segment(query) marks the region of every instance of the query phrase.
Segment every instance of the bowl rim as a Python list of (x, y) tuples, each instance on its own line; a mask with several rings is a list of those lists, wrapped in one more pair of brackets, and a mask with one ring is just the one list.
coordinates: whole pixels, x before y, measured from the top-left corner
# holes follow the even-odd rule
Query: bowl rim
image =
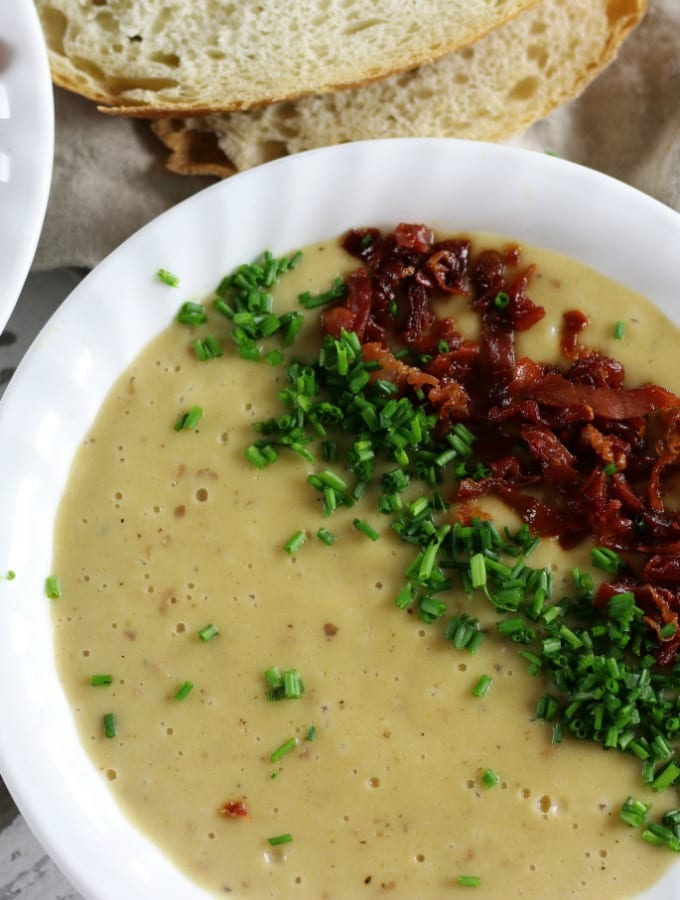
[[(223, 273), (267, 248), (278, 254), (337, 234), (352, 226), (418, 221), (449, 231), (488, 231), (564, 253), (649, 297), (677, 324), (680, 320), (674, 297), (680, 278), (680, 215), (636, 189), (589, 169), (546, 154), (511, 146), (445, 139), (406, 138), (359, 142), (311, 151), (269, 163), (204, 189), (153, 220), (106, 257), (76, 288), (45, 325), (18, 368), (0, 404), (0, 469), (6, 476), (5, 515), (0, 522), (0, 565), (17, 570), (16, 579), (0, 581), (0, 625), (8, 639), (0, 660), (0, 677), (14, 688), (1, 699), (4, 725), (0, 733), (0, 771), (32, 831), (82, 896), (98, 900), (160, 896), (204, 900), (208, 895), (169, 865), (162, 852), (126, 820), (80, 744), (64, 695), (54, 677), (49, 610), (41, 588), (50, 566), (54, 515), (72, 457), (110, 386), (146, 342), (167, 325), (183, 299), (208, 295)], [(181, 291), (169, 288), (154, 277), (159, 266), (179, 273)], [(663, 879), (648, 896), (658, 898), (671, 882)]]
[(54, 98), (46, 43), (34, 3), (29, 0), (5, 0), (0, 9), (0, 171), (4, 221), (0, 246), (0, 266), (3, 272), (3, 282), (0, 288), (0, 332), (4, 328), (15, 306), (34, 257), (44, 222), (52, 178), (54, 149)]

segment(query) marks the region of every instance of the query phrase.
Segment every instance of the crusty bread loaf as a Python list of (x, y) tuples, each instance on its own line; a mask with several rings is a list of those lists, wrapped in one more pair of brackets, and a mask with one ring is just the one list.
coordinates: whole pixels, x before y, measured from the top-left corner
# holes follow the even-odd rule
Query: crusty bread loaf
[(295, 0), (35, 0), (47, 41), (54, 82), (84, 95), (117, 112), (136, 116), (179, 115), (246, 109), (266, 103), (363, 83), (438, 58), (470, 42), (540, 0)]
[(612, 59), (623, 39), (644, 15), (646, 0), (549, 0), (519, 15), (475, 44), (428, 65), (355, 89), (275, 104), (251, 111), (182, 120), (157, 121), (153, 129), (172, 151), (167, 167), (176, 172), (227, 175), (280, 156), (320, 146), (362, 139), (411, 136), (453, 137), (496, 141), (512, 136), (576, 94)]

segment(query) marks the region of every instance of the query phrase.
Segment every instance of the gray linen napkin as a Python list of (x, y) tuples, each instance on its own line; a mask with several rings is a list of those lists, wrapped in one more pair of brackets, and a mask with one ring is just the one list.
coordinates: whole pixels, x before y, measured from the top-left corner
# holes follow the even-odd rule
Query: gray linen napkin
[[(680, 0), (651, 0), (647, 17), (621, 48), (618, 59), (581, 95), (513, 139), (510, 143), (556, 154), (621, 179), (680, 211)], [(43, 231), (34, 262), (34, 270), (68, 266), (91, 268), (127, 237), (164, 210), (216, 180), (208, 177), (190, 177), (171, 174), (164, 170), (165, 150), (151, 132), (147, 122), (101, 115), (92, 103), (56, 88), (56, 147), (53, 182)]]

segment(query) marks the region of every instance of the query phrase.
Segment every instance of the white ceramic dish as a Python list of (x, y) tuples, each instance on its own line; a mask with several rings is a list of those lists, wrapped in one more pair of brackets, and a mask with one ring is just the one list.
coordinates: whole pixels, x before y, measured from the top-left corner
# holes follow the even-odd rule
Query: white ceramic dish
[(0, 332), (4, 328), (17, 300), (32, 262), (45, 215), (52, 172), (54, 136), (54, 112), (52, 87), (45, 43), (33, 0), (3, 0), (0, 4), (0, 274)]
[[(73, 456), (111, 384), (147, 341), (169, 323), (182, 300), (208, 294), (229, 269), (269, 248), (276, 254), (339, 233), (350, 226), (418, 221), (449, 229), (493, 231), (566, 253), (650, 297), (671, 317), (680, 321), (677, 299), (680, 276), (680, 215), (616, 181), (549, 156), (501, 146), (438, 140), (399, 140), (353, 144), (320, 150), (274, 162), (211, 187), (161, 216), (117, 249), (82, 282), (45, 327), (18, 370), (0, 405), (0, 470), (3, 474), (3, 514), (0, 524), (0, 571), (16, 570), (16, 580), (0, 582), (0, 633), (5, 637), (0, 658), (1, 707), (0, 768), (28, 823), (73, 884), (88, 898), (111, 900), (158, 897), (206, 900), (206, 894), (186, 881), (158, 850), (128, 824), (82, 749), (55, 671), (48, 601), (44, 598), (44, 579), (50, 570), (54, 516)], [(648, 900), (680, 896), (680, 872), (676, 868), (648, 894)], [(179, 291), (159, 283), (154, 274), (161, 265), (182, 277)]]

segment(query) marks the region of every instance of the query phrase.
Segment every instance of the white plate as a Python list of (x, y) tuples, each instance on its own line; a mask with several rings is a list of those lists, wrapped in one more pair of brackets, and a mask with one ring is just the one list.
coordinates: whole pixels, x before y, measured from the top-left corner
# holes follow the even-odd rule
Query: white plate
[[(680, 216), (627, 186), (553, 157), (513, 148), (464, 142), (412, 139), (351, 144), (294, 156), (245, 173), (207, 189), (153, 221), (113, 253), (82, 282), (45, 327), (15, 375), (0, 406), (0, 470), (3, 474), (3, 515), (0, 521), (0, 572), (14, 568), (16, 580), (0, 582), (0, 686), (0, 768), (29, 825), (80, 892), (97, 900), (152, 898), (205, 900), (207, 894), (187, 882), (161, 853), (127, 823), (81, 745), (56, 674), (44, 580), (50, 569), (54, 516), (73, 456), (112, 383), (148, 340), (168, 324), (183, 299), (209, 294), (229, 269), (268, 248), (278, 254), (364, 224), (392, 225), (409, 220), (455, 230), (487, 230), (564, 252), (650, 297), (670, 316), (680, 321), (677, 296), (680, 282)], [(650, 899), (680, 897), (680, 872), (674, 870), (648, 895)], [(181, 276), (181, 289), (173, 291), (154, 278), (160, 266)]]
[(4, 327), (15, 305), (33, 259), (45, 215), (52, 172), (54, 136), (54, 111), (52, 87), (45, 43), (33, 0), (0, 0), (0, 333)]

